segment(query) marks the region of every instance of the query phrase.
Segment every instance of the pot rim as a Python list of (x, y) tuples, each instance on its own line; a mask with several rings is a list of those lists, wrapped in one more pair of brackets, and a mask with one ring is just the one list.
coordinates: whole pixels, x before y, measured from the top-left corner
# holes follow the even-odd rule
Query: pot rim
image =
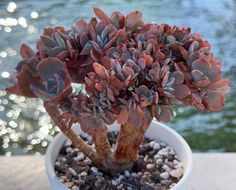
[[(53, 155), (54, 154), (55, 154), (54, 148), (55, 146), (59, 146), (58, 145), (57, 143), (61, 140), (59, 139), (63, 139), (63, 142), (68, 138), (61, 132), (55, 136), (50, 144), (47, 149), (46, 154), (45, 160), (46, 170), (49, 180), (53, 187), (58, 187), (58, 190), (62, 190), (69, 189), (62, 183), (61, 183), (56, 175), (54, 167), (55, 160), (52, 159)], [(184, 173), (182, 177), (174, 187), (169, 190), (176, 190), (182, 186), (187, 182), (192, 171), (192, 152), (189, 146), (182, 136), (177, 133), (177, 132), (166, 125), (159, 122), (153, 119), (152, 124), (158, 125), (159, 128), (163, 128), (161, 129), (167, 131), (167, 133), (172, 133), (182, 145), (183, 146), (185, 150), (185, 154), (187, 158), (187, 163), (185, 168), (184, 169)], [(55, 156), (57, 157), (58, 153), (57, 152)], [(180, 158), (181, 162), (183, 161)], [(168, 145), (168, 142), (164, 142), (167, 143)]]

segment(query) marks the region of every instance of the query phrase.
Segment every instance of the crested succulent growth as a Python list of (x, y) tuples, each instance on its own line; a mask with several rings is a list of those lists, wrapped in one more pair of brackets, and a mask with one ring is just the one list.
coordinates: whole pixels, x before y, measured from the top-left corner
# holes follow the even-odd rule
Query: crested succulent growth
[[(168, 122), (173, 116), (172, 105), (180, 105), (193, 106), (201, 110), (212, 111), (218, 111), (224, 107), (224, 95), (229, 89), (229, 81), (221, 78), (221, 62), (215, 58), (211, 51), (211, 45), (198, 34), (191, 33), (189, 28), (172, 27), (166, 24), (143, 23), (141, 11), (133, 11), (126, 16), (119, 12), (113, 12), (110, 17), (98, 8), (93, 8), (97, 18), (93, 18), (88, 22), (82, 20), (76, 21), (72, 28), (67, 30), (62, 27), (50, 28), (45, 28), (43, 34), (38, 41), (36, 52), (25, 44), (21, 45), (20, 53), (22, 60), (16, 65), (16, 82), (14, 86), (7, 88), (7, 91), (13, 93), (27, 97), (39, 98), (43, 100), (45, 108), (48, 113), (61, 130), (73, 143), (78, 148), (99, 167), (106, 172), (110, 173), (132, 168), (137, 162), (139, 147), (154, 116), (159, 121)], [(115, 147), (111, 149), (107, 136), (109, 125), (117, 121), (121, 126)], [(81, 137), (76, 134), (71, 127), (73, 123), (79, 123), (82, 130), (90, 135), (96, 145), (95, 149), (86, 144)], [(78, 83), (85, 85), (85, 91), (77, 90)]]

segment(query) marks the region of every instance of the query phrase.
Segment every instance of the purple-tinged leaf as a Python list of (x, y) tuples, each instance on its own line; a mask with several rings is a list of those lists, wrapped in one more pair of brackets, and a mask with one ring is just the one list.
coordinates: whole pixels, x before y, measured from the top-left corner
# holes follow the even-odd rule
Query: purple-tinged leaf
[(35, 57), (36, 56), (34, 52), (28, 45), (24, 44), (22, 44), (20, 48), (20, 54), (23, 59), (27, 59), (33, 57)]
[(126, 20), (125, 26), (127, 30), (131, 30), (132, 31), (138, 28), (139, 27), (143, 26), (144, 22), (143, 24), (142, 17), (142, 13), (138, 11), (136, 11), (129, 13), (126, 17), (125, 22)]
[(163, 122), (169, 122), (173, 117), (173, 111), (168, 107), (161, 107), (161, 111), (159, 116), (158, 119)]
[(92, 51), (93, 47), (92, 45), (89, 41), (83, 48), (81, 52), (80, 51), (80, 55), (88, 55), (90, 52), (91, 49)]
[(88, 25), (83, 19), (79, 19), (81, 20), (76, 21), (74, 25), (74, 26), (76, 33), (80, 34), (84, 32), (88, 32)]
[(94, 64), (93, 62), (93, 68), (97, 75), (103, 79), (107, 79), (108, 81), (110, 78), (110, 77), (105, 67), (100, 64), (95, 62)]
[(170, 77), (170, 78), (174, 78), (174, 85), (179, 85), (183, 83), (184, 81), (184, 74), (180, 71), (176, 71), (172, 73)]
[(213, 91), (208, 92), (206, 95), (205, 95), (203, 99), (206, 105), (208, 110), (211, 111), (217, 111), (221, 110), (224, 106), (224, 95), (219, 92)]
[(191, 74), (192, 74), (194, 81), (197, 81), (206, 80), (207, 78), (201, 71), (197, 70), (192, 70)]
[(188, 53), (184, 47), (180, 46), (179, 45), (179, 49), (182, 56), (185, 61), (188, 59)]
[(176, 98), (177, 98), (181, 99), (186, 97), (190, 94), (190, 90), (187, 85), (183, 84), (181, 85), (177, 85), (173, 86), (174, 92), (173, 92)]
[(213, 90), (216, 89), (223, 88), (229, 85), (230, 81), (226, 79), (221, 79), (223, 80), (220, 80), (210, 84), (208, 87), (208, 88)]
[(94, 12), (97, 17), (101, 20), (106, 22), (106, 24), (107, 24), (111, 23), (111, 19), (99, 8), (94, 7)]

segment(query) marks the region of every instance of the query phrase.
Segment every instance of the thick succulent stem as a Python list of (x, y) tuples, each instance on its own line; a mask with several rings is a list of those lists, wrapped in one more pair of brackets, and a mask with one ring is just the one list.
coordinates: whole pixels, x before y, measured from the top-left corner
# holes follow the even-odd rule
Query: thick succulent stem
[(99, 156), (105, 158), (106, 158), (112, 155), (110, 144), (108, 140), (107, 134), (107, 130), (106, 132), (98, 134), (93, 135), (93, 140), (95, 144), (96, 148), (96, 151)]
[(99, 118), (96, 117), (92, 115), (85, 115), (81, 117), (81, 119), (80, 124), (83, 131), (84, 131), (91, 135), (93, 139), (93, 141), (96, 147), (96, 152), (99, 157), (103, 160), (109, 159), (109, 158), (111, 155), (112, 154), (110, 144), (108, 140), (108, 135), (107, 137), (108, 132), (107, 128), (103, 121)]
[(149, 126), (153, 118), (148, 110), (147, 109), (140, 113), (136, 110), (131, 110), (129, 116), (127, 124), (121, 125), (121, 129), (118, 137), (114, 152), (115, 159), (117, 164), (122, 165), (126, 165), (132, 168), (133, 164), (134, 164), (138, 157), (139, 147), (143, 140), (145, 133)]
[(83, 139), (72, 130), (70, 125), (68, 125), (68, 122), (65, 122), (65, 118), (62, 117), (62, 113), (61, 112), (57, 106), (53, 106), (49, 104), (49, 103), (45, 101), (44, 104), (44, 106), (46, 110), (55, 123), (60, 129), (72, 142), (75, 147), (76, 147), (95, 163), (95, 164), (100, 165), (100, 161), (99, 158), (94, 150), (87, 144), (83, 141)]

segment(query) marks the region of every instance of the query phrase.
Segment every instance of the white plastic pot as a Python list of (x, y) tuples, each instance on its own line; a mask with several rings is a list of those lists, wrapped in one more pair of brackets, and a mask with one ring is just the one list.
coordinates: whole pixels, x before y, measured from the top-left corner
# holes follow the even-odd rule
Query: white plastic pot
[[(192, 154), (191, 150), (189, 146), (183, 138), (177, 133), (173, 130), (167, 126), (163, 124), (153, 120), (148, 130), (147, 131), (145, 136), (153, 140), (160, 140), (165, 142), (169, 145), (174, 148), (182, 163), (184, 167), (184, 174), (180, 181), (170, 190), (185, 190), (191, 173), (192, 165)], [(55, 173), (54, 164), (58, 156), (60, 150), (66, 140), (66, 136), (63, 134), (58, 134), (51, 143), (48, 148), (46, 154), (46, 169), (49, 180), (53, 189), (58, 190), (69, 190), (66, 186), (60, 182)], [(108, 127), (109, 131), (115, 131), (119, 130), (119, 125), (116, 123)], [(78, 126), (75, 131), (79, 134), (83, 133)]]

